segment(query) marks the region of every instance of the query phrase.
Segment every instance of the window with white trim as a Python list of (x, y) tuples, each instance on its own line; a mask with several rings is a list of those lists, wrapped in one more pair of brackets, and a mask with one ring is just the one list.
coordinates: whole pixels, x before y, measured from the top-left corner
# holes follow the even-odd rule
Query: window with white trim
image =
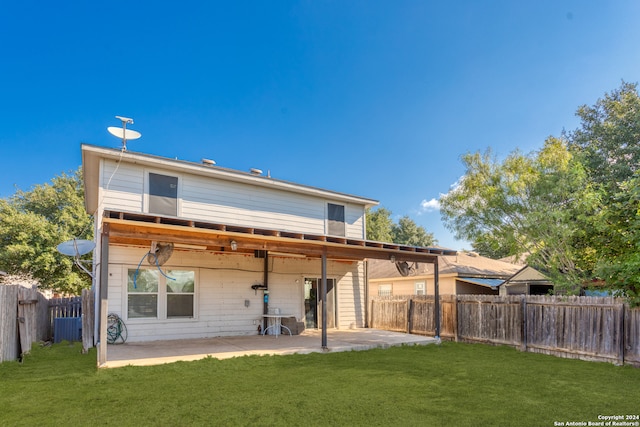
[(191, 270), (167, 270), (166, 275), (160, 274), (159, 269), (128, 269), (127, 282), (127, 319), (146, 318), (166, 319), (185, 318), (195, 318), (195, 272)]
[(415, 282), (415, 295), (426, 295), (426, 291), (425, 282)]
[(378, 287), (378, 296), (391, 296), (392, 294), (392, 285), (390, 284), (380, 284)]

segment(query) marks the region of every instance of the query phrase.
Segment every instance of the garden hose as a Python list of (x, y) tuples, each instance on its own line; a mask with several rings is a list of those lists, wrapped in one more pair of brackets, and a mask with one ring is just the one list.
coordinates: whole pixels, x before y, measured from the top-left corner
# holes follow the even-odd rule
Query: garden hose
[(125, 342), (127, 338), (127, 330), (125, 325), (121, 318), (115, 313), (110, 313), (107, 318), (107, 342), (110, 344), (121, 344)]

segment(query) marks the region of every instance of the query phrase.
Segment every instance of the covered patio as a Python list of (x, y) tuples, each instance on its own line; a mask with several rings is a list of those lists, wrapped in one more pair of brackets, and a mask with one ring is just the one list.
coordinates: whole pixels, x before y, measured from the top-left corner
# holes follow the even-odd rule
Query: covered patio
[(299, 335), (265, 335), (239, 336), (181, 340), (139, 342), (108, 346), (106, 363), (102, 367), (112, 368), (126, 366), (148, 366), (183, 361), (192, 361), (210, 357), (221, 359), (251, 355), (281, 355), (353, 351), (357, 351), (406, 345), (425, 345), (439, 342), (436, 338), (372, 329), (351, 329), (349, 330), (328, 330), (327, 335), (327, 345), (324, 349), (320, 342), (322, 332), (318, 330), (307, 330)]
[[(438, 291), (437, 265), (439, 256), (455, 252), (439, 248), (426, 248), (333, 236), (292, 233), (275, 230), (258, 229), (132, 213), (105, 211), (101, 231), (100, 266), (109, 266), (109, 245), (148, 246), (155, 241), (170, 242), (192, 248), (197, 245), (203, 250), (219, 254), (247, 254), (264, 260), (263, 283), (258, 289), (267, 293), (269, 288), (268, 259), (272, 256), (316, 259), (321, 266), (321, 284), (318, 291), (322, 304), (321, 325), (298, 336), (230, 336), (185, 340), (138, 342), (121, 345), (98, 345), (98, 366), (105, 367), (166, 363), (179, 360), (194, 360), (209, 356), (220, 358), (249, 354), (285, 354), (330, 351), (359, 350), (394, 345), (435, 342), (439, 335), (439, 316), (436, 315), (436, 339), (368, 329), (360, 327), (353, 329), (330, 329), (326, 325), (327, 287), (327, 263), (329, 259), (349, 262), (370, 259), (384, 259), (393, 262), (421, 262), (434, 264), (436, 273), (436, 296)], [(98, 337), (107, 337), (107, 286), (99, 286), (97, 308), (99, 315)], [(100, 268), (99, 283), (109, 284), (109, 268)], [(265, 297), (264, 314), (269, 314)]]

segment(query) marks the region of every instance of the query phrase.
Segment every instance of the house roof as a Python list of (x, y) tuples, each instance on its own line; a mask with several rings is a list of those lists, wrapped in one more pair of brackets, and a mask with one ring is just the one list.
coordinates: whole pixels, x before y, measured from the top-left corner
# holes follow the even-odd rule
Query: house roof
[(246, 183), (254, 186), (272, 188), (290, 192), (298, 193), (326, 198), (337, 201), (362, 205), (368, 208), (378, 205), (379, 201), (372, 199), (333, 191), (277, 179), (267, 176), (263, 176), (213, 165), (209, 165), (183, 160), (173, 159), (142, 153), (127, 151), (120, 149), (102, 147), (81, 143), (83, 171), (83, 176), (85, 184), (85, 207), (88, 212), (92, 213), (96, 212), (98, 205), (99, 183), (99, 171), (100, 159), (108, 159), (138, 164), (149, 167), (154, 167), (177, 172), (209, 177), (227, 181)]
[[(454, 254), (448, 254), (439, 258), (439, 273), (453, 275), (458, 277), (475, 278), (489, 278), (506, 280), (521, 270), (521, 266), (516, 265), (478, 255), (474, 253), (462, 252), (457, 252)], [(369, 263), (369, 275), (370, 279), (385, 279), (402, 277), (394, 263), (375, 260)], [(433, 266), (430, 264), (419, 264), (412, 266), (412, 276), (424, 276), (433, 275)]]

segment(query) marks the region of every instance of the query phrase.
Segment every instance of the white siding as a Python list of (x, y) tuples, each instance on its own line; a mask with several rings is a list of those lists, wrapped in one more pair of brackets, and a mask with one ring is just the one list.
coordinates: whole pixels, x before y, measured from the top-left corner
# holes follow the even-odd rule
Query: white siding
[(353, 269), (346, 271), (338, 283), (338, 311), (337, 315), (338, 323), (338, 327), (344, 329), (356, 327), (364, 327), (365, 323), (365, 308), (366, 304), (365, 297), (365, 280), (363, 263), (356, 263)]
[(345, 206), (346, 237), (356, 239), (364, 239), (364, 210), (362, 206), (352, 205), (354, 204), (349, 204)]
[(148, 170), (138, 165), (104, 160), (101, 183), (103, 199), (99, 205), (105, 209), (141, 213), (145, 212), (145, 184), (149, 171), (179, 177), (178, 203), (178, 215), (184, 219), (206, 221), (224, 224), (314, 234), (327, 234), (326, 212), (328, 203), (345, 205), (345, 233), (347, 238), (364, 239), (364, 207), (356, 204), (347, 204), (327, 199), (235, 182), (219, 180), (188, 174), (177, 174), (173, 171)]
[(271, 228), (280, 230), (324, 234), (324, 202), (316, 198), (274, 189), (261, 188), (239, 183), (209, 180), (202, 177), (186, 175), (183, 179), (182, 190), (182, 216), (186, 218), (217, 222), (227, 224), (260, 228)]
[(104, 190), (102, 194), (104, 195), (103, 205), (104, 209), (119, 210), (130, 212), (142, 212), (143, 207), (144, 181), (144, 172), (141, 168), (134, 165), (121, 162), (118, 166), (114, 161), (104, 161), (104, 167), (101, 182), (101, 186)]
[[(135, 269), (149, 248), (127, 248), (120, 246), (110, 246), (108, 296), (108, 311), (122, 316), (128, 331), (128, 341), (134, 342), (139, 341), (258, 334), (257, 329), (263, 310), (263, 292), (251, 289), (251, 284), (262, 283), (264, 260), (245, 255), (225, 255), (207, 252), (193, 252), (176, 250), (170, 260), (162, 267), (164, 271), (175, 268), (196, 270), (196, 315), (194, 319), (127, 319), (127, 308), (126, 277), (128, 269)], [(301, 320), (303, 316), (303, 289), (304, 277), (320, 277), (321, 261), (317, 260), (270, 257), (269, 262), (269, 288), (270, 308), (280, 308), (282, 313), (290, 314)], [(337, 280), (337, 316), (339, 328), (364, 327), (364, 280), (362, 263), (330, 262), (328, 264), (328, 276)], [(249, 301), (249, 306), (245, 307), (245, 301)]]

